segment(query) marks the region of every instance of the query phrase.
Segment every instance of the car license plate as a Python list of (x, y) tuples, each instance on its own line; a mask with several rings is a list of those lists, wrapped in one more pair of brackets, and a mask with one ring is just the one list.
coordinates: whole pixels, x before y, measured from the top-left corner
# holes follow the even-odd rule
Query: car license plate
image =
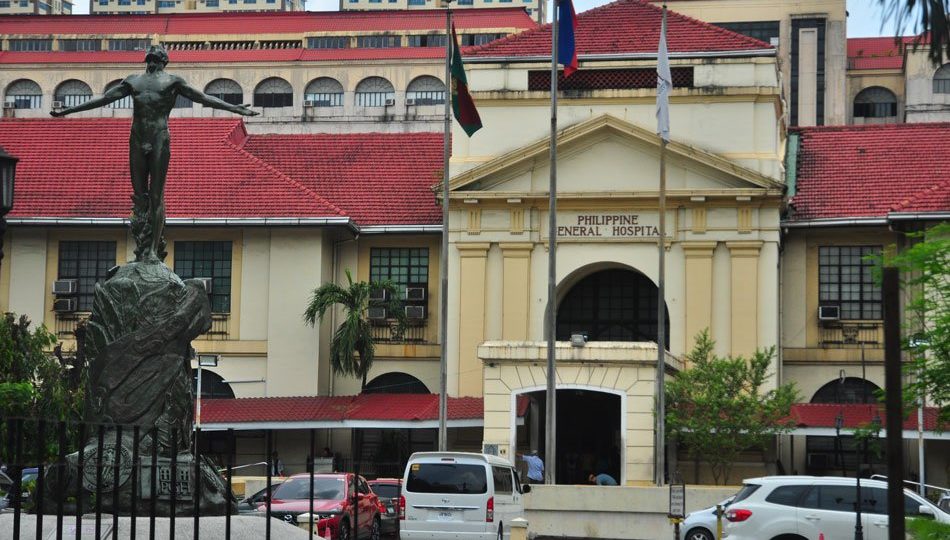
[(438, 519), (441, 521), (452, 521), (454, 516), (453, 512), (442, 511), (438, 513)]

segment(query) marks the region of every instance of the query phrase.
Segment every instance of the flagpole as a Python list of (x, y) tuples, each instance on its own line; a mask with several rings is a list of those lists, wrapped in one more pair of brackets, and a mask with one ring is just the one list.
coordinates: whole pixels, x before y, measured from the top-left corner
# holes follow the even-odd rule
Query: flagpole
[(555, 370), (556, 318), (556, 299), (555, 295), (556, 273), (557, 221), (556, 217), (557, 137), (557, 114), (558, 60), (557, 56), (558, 44), (558, 8), (559, 0), (554, 0), (553, 4), (551, 76), (550, 164), (549, 203), (548, 259), (548, 298), (546, 314), (547, 318), (547, 368), (545, 446), (544, 458), (547, 465), (544, 469), (544, 480), (546, 484), (555, 484), (556, 445), (556, 374)]
[[(658, 65), (658, 108), (662, 100), (666, 108), (663, 118), (658, 117), (658, 131), (661, 137), (660, 154), (659, 197), (658, 205), (659, 219), (658, 260), (657, 338), (656, 391), (655, 465), (655, 481), (657, 486), (663, 486), (665, 481), (665, 366), (666, 318), (665, 295), (665, 247), (666, 225), (666, 151), (668, 140), (668, 105), (669, 77), (668, 54), (666, 46), (666, 23), (667, 11), (664, 3), (662, 18), (661, 34), (657, 57)], [(664, 85), (665, 92), (659, 88), (660, 77), (665, 77)]]
[(450, 98), (452, 45), (451, 32), (451, 0), (446, 0), (446, 28), (445, 81), (443, 154), (442, 232), (440, 254), (440, 311), (439, 330), (440, 352), (439, 408), (438, 451), (447, 451), (447, 329), (448, 307), (448, 273), (449, 213), (449, 168), (450, 154), (451, 102)]

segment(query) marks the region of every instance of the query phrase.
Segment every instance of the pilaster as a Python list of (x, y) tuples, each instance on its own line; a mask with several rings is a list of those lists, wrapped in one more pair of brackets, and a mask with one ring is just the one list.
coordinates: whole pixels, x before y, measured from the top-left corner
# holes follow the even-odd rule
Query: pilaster
[(731, 311), (732, 315), (731, 326), (731, 355), (751, 355), (755, 350), (758, 344), (758, 260), (763, 241), (735, 241), (725, 243), (730, 252), (731, 266)]
[(486, 283), (486, 266), (489, 243), (459, 243), (455, 245), (459, 252), (460, 294), (459, 311), (465, 316), (460, 318), (460, 324), (458, 329), (459, 343), (459, 396), (481, 396), (483, 379), (482, 366), (477, 356), (477, 346), (484, 341), (485, 331)]
[(530, 258), (534, 243), (499, 243), (503, 256), (503, 280), (502, 339), (508, 341), (523, 341), (527, 340), (529, 309)]
[(683, 250), (685, 259), (685, 308), (686, 313), (685, 332), (685, 346), (683, 350), (691, 350), (695, 336), (705, 329), (712, 329), (712, 286), (713, 282), (712, 277), (713, 271), (712, 256), (718, 242), (712, 241), (700, 241), (698, 242), (684, 242), (680, 244)]

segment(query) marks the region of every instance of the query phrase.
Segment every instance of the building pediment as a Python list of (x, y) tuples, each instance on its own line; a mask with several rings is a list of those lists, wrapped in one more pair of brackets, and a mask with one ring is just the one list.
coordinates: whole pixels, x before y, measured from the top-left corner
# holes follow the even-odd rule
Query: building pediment
[[(562, 129), (558, 134), (558, 198), (641, 197), (656, 197), (660, 167), (660, 138), (652, 132), (611, 115), (606, 114)], [(715, 154), (672, 140), (667, 146), (667, 188), (670, 195), (737, 196), (780, 195), (784, 187), (782, 183)], [(545, 137), (458, 174), (451, 181), (450, 188), (453, 198), (472, 196), (476, 191), (479, 197), (547, 197), (549, 183), (550, 137)]]

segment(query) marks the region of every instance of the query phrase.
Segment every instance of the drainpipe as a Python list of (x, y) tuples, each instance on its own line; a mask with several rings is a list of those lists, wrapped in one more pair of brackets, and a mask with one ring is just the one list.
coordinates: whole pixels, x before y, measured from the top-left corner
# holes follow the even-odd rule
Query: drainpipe
[[(352, 241), (356, 241), (359, 237), (358, 231), (351, 239), (338, 240), (333, 242), (331, 266), (331, 279), (334, 283), (338, 283), (338, 270), (340, 254), (340, 248), (342, 244)], [(335, 376), (332, 371), (328, 366), (328, 396), (334, 396), (334, 386)], [(330, 323), (331, 329), (335, 330), (336, 326), (336, 318), (337, 308), (331, 311)], [(332, 430), (328, 429), (326, 437), (326, 446), (332, 448)]]

